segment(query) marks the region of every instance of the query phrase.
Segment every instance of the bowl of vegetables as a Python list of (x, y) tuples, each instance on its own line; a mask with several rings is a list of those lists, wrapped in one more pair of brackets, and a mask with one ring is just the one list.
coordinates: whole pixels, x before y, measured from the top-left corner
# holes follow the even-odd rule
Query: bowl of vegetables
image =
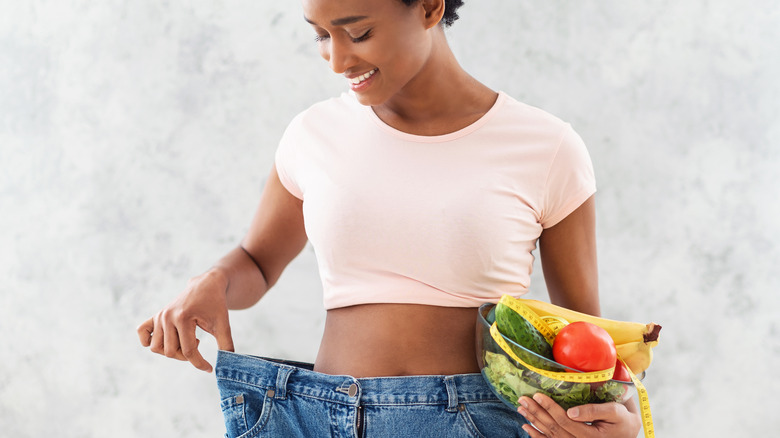
[(477, 322), (476, 350), (478, 363), (482, 374), (494, 394), (510, 407), (515, 408), (519, 405), (518, 399), (523, 396), (532, 396), (537, 393), (542, 393), (550, 397), (565, 409), (587, 403), (625, 402), (633, 395), (634, 385), (629, 379), (617, 373), (609, 376), (625, 378), (626, 382), (607, 377), (594, 381), (593, 373), (588, 373), (566, 366), (533, 351), (516, 342), (498, 330), (495, 321), (495, 303), (485, 303), (479, 308)]

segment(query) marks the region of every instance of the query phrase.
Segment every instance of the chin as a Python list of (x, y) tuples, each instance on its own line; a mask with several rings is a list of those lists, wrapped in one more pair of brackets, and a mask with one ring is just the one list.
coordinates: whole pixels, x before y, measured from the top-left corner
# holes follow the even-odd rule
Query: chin
[(382, 104), (386, 99), (378, 99), (375, 94), (369, 93), (357, 93), (356, 91), (355, 96), (359, 103), (365, 106), (374, 106)]

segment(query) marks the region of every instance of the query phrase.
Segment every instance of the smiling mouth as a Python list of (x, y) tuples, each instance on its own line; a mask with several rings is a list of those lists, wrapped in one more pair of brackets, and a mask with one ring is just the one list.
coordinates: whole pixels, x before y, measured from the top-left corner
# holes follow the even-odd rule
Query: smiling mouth
[(360, 84), (361, 83), (366, 80), (374, 74), (376, 73), (377, 69), (375, 68), (368, 72), (356, 77), (349, 79), (350, 83), (356, 85)]

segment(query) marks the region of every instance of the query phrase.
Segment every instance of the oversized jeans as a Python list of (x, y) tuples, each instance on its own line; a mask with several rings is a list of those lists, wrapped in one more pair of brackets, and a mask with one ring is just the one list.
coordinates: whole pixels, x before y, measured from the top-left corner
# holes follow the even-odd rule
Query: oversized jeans
[(511, 437), (528, 437), (521, 427), (526, 422), (523, 417), (497, 399), (479, 374), (358, 378), (342, 375), (330, 375), (314, 372), (311, 364), (262, 358), (219, 351), (215, 370), (228, 438), (271, 437), (356, 437), (408, 438)]

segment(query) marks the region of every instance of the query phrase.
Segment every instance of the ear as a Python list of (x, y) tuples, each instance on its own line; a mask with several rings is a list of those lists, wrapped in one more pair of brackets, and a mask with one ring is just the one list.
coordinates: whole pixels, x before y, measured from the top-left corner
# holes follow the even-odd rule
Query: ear
[(425, 24), (427, 29), (432, 28), (440, 23), (445, 11), (445, 0), (422, 0), (421, 3), (425, 13)]

